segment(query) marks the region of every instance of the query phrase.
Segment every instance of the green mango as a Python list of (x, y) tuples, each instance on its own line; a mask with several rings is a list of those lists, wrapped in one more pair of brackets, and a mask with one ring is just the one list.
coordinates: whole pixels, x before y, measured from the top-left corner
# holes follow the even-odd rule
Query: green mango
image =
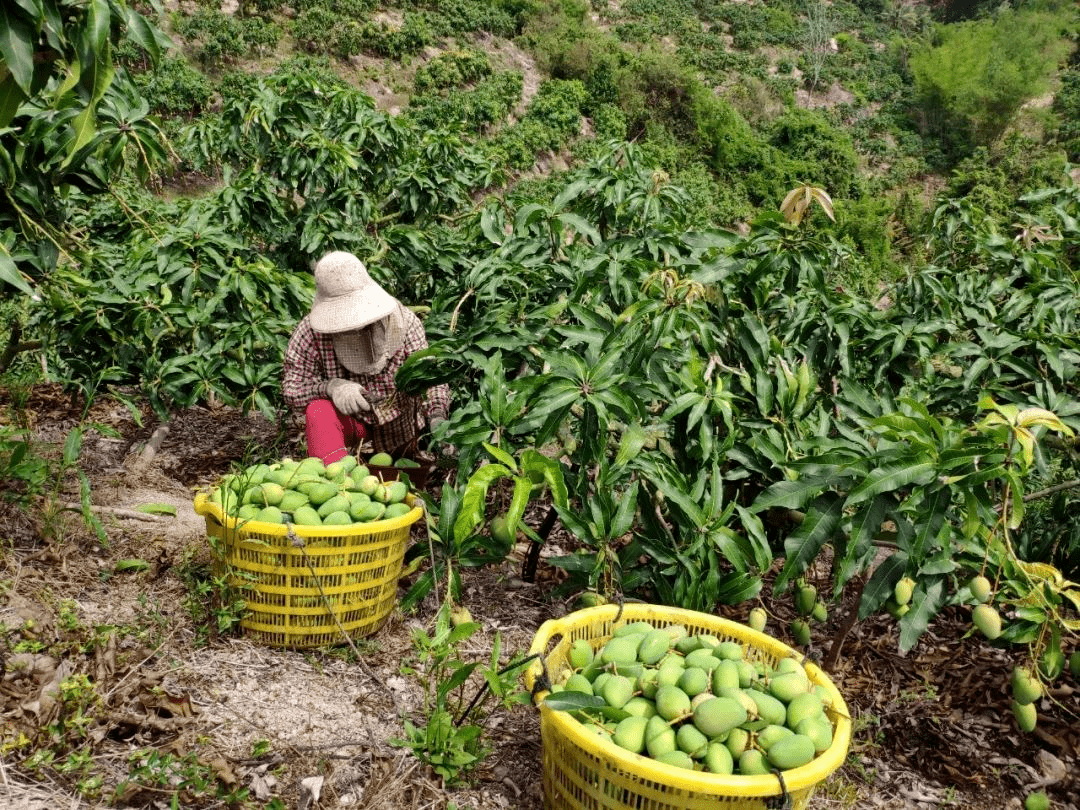
[(767, 754), (768, 762), (780, 770), (786, 770), (800, 767), (810, 762), (816, 755), (816, 750), (813, 741), (805, 735), (797, 734), (792, 734), (776, 741), (769, 747)]
[(347, 515), (352, 503), (349, 498), (341, 493), (330, 498), (318, 505), (317, 511), (319, 515), (325, 522), (325, 518), (330, 514), (334, 512), (344, 511)]
[(633, 634), (622, 636), (615, 636), (607, 641), (601, 651), (600, 658), (603, 663), (612, 663), (618, 665), (637, 662), (637, 649), (643, 639), (643, 634)]
[(717, 645), (712, 653), (720, 660), (739, 660), (743, 658), (744, 652), (742, 645), (734, 641), (724, 641)]
[(641, 695), (635, 695), (622, 707), (624, 711), (628, 712), (630, 715), (648, 718), (656, 715), (655, 705), (653, 701)]
[(276, 506), (265, 506), (256, 513), (254, 520), (256, 521), (279, 524), (283, 523), (283, 515), (281, 510)]
[(817, 590), (815, 586), (809, 584), (798, 588), (795, 597), (796, 608), (799, 615), (805, 617), (811, 615), (814, 605), (817, 600)]
[(1001, 619), (999, 613), (992, 606), (985, 604), (979, 604), (972, 610), (972, 623), (987, 639), (992, 640), (997, 639), (1001, 634)]
[(811, 684), (804, 672), (787, 672), (774, 677), (769, 681), (768, 690), (771, 695), (786, 704), (792, 700), (798, 695), (811, 691)]
[(712, 671), (711, 682), (712, 690), (714, 694), (719, 695), (723, 689), (728, 688), (735, 689), (740, 688), (740, 683), (737, 665), (735, 661), (727, 660), (719, 662), (718, 666)]
[(797, 695), (788, 702), (785, 722), (791, 729), (796, 729), (802, 720), (823, 715), (824, 708), (820, 697), (812, 692), (804, 692)]
[(656, 715), (648, 719), (646, 726), (645, 739), (645, 745), (649, 756), (656, 758), (666, 753), (676, 750), (677, 745), (675, 732), (662, 717)]
[(687, 754), (677, 749), (654, 758), (656, 762), (662, 764), (690, 770), (694, 770), (694, 762)]
[(383, 515), (382, 519), (387, 520), (405, 516), (412, 511), (412, 507), (407, 504), (398, 501), (387, 506)]
[(388, 453), (380, 452), (371, 456), (368, 460), (368, 464), (372, 466), (391, 467), (395, 461)]
[(353, 521), (348, 512), (344, 510), (336, 510), (325, 515), (322, 519), (322, 525), (326, 526), (335, 525), (351, 525)]
[(748, 626), (759, 632), (763, 632), (767, 624), (768, 614), (762, 607), (756, 607), (750, 611), (748, 619)]
[(634, 694), (634, 685), (630, 678), (620, 675), (613, 675), (603, 683), (602, 696), (607, 704), (615, 708), (622, 708)]
[(758, 674), (753, 664), (745, 660), (738, 660), (736, 664), (739, 676), (739, 686), (744, 689), (749, 688), (758, 678)]
[(645, 748), (645, 735), (648, 719), (640, 716), (630, 716), (618, 722), (611, 740), (620, 747), (633, 753), (641, 753)]
[(380, 520), (385, 512), (386, 508), (382, 503), (370, 502), (359, 507), (354, 515), (352, 515), (357, 522), (371, 522)]
[(622, 637), (630, 635), (639, 635), (643, 636), (655, 629), (651, 623), (646, 621), (635, 621), (620, 625), (614, 628), (612, 632), (612, 637)]
[(833, 739), (833, 727), (831, 722), (825, 714), (814, 717), (807, 717), (800, 721), (794, 730), (798, 733), (808, 737), (814, 742), (816, 753), (821, 754), (831, 746)]
[(314, 508), (306, 504), (295, 509), (292, 513), (292, 522), (297, 525), (306, 526), (317, 526), (322, 524), (322, 520)]
[(685, 658), (685, 663), (687, 668), (698, 668), (710, 673), (719, 665), (721, 659), (714, 655), (713, 650), (705, 648), (700, 648), (688, 654)]
[(646, 633), (639, 646), (637, 652), (638, 661), (649, 666), (656, 664), (668, 653), (672, 644), (672, 639), (666, 631), (661, 629), (655, 629)]
[(594, 655), (594, 651), (590, 643), (584, 639), (577, 639), (572, 642), (569, 650), (567, 656), (568, 661), (573, 668), (579, 670), (585, 667), (592, 662)]
[(969, 581), (968, 586), (971, 593), (976, 602), (981, 604), (987, 602), (991, 595), (992, 591), (992, 586), (989, 580), (985, 576), (977, 575)]
[(676, 685), (687, 695), (691, 698), (699, 694), (706, 692), (710, 690), (710, 674), (703, 669), (698, 667), (688, 666), (683, 672)]
[(786, 737), (794, 735), (794, 731), (786, 726), (780, 725), (768, 725), (758, 731), (756, 739), (756, 743), (761, 750), (767, 754), (773, 744)]
[(385, 485), (387, 493), (387, 504), (396, 504), (404, 501), (408, 493), (408, 487), (406, 483), (402, 481), (394, 481)]
[(572, 691), (581, 692), (590, 695), (594, 694), (592, 683), (583, 675), (579, 673), (572, 673), (564, 685), (566, 691)]
[(309, 504), (309, 500), (307, 496), (300, 492), (293, 490), (285, 490), (281, 500), (277, 505), (285, 512), (291, 513), (300, 507)]
[(794, 619), (790, 625), (790, 630), (795, 643), (802, 646), (809, 644), (811, 640), (810, 625), (803, 619)]
[(684, 691), (677, 686), (665, 686), (658, 686), (655, 701), (658, 714), (666, 720), (670, 720), (687, 715), (691, 709), (691, 699)]
[(1016, 700), (1012, 700), (1010, 706), (1018, 726), (1022, 731), (1027, 732), (1033, 731), (1037, 724), (1038, 715), (1035, 703), (1023, 704), (1018, 703)]
[(709, 742), (708, 738), (692, 723), (683, 723), (676, 731), (676, 742), (678, 749), (695, 759), (703, 758), (707, 750)]
[(738, 761), (738, 772), (743, 775), (763, 775), (770, 772), (770, 767), (763, 753), (757, 749), (746, 749), (740, 755)]
[(326, 502), (338, 495), (338, 489), (335, 485), (328, 483), (315, 483), (308, 487), (299, 489), (305, 493), (308, 497), (311, 504), (317, 508)]
[(1029, 671), (1016, 667), (1013, 671), (1011, 677), (1011, 691), (1013, 699), (1020, 704), (1029, 704), (1034, 702), (1042, 696), (1043, 691), (1041, 681)]
[(786, 719), (786, 708), (784, 704), (774, 697), (756, 689), (749, 689), (745, 692), (757, 706), (758, 716), (768, 724), (783, 724)]
[(750, 734), (745, 728), (737, 727), (730, 731), (724, 744), (733, 758), (737, 760), (750, 744)]
[(713, 697), (700, 702), (693, 710), (693, 725), (708, 738), (716, 738), (745, 723), (748, 717), (745, 707), (736, 699), (729, 697)]
[(893, 597), (895, 602), (899, 605), (905, 605), (911, 602), (916, 582), (911, 578), (905, 576), (896, 582), (894, 586)]
[(734, 761), (732, 756), (725, 744), (718, 742), (711, 742), (708, 746), (704, 759), (705, 769), (709, 772), (722, 775), (729, 775), (733, 773), (734, 767)]

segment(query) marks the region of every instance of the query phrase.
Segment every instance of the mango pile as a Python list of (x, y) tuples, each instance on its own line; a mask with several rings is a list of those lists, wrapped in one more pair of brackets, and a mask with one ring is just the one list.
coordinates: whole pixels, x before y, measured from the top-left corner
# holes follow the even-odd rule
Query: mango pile
[(760, 775), (804, 766), (832, 745), (834, 727), (826, 711), (831, 697), (826, 687), (811, 682), (802, 664), (792, 657), (781, 658), (774, 667), (745, 659), (742, 645), (707, 634), (692, 634), (681, 624), (658, 627), (642, 620), (617, 627), (608, 641), (596, 649), (585, 639), (574, 640), (567, 655), (570, 666), (551, 692), (555, 707), (572, 703), (572, 691), (603, 698), (603, 706), (567, 709), (589, 732), (622, 748), (668, 765), (724, 775)]
[(319, 458), (309, 457), (299, 461), (287, 458), (272, 464), (254, 464), (241, 471), (224, 475), (209, 495), (209, 501), (219, 505), (227, 515), (242, 521), (257, 521), (277, 524), (290, 523), (301, 526), (343, 526), (389, 519), (405, 515), (412, 509), (405, 501), (410, 489), (405, 481), (384, 481), (350, 455), (325, 466)]

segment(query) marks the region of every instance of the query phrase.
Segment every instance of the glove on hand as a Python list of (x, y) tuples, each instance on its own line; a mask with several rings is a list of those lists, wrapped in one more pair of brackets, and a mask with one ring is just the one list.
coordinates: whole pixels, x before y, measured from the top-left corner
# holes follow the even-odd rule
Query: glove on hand
[(371, 406), (365, 397), (363, 387), (358, 383), (339, 378), (329, 380), (327, 387), (328, 393), (335, 407), (343, 413), (352, 415), (371, 410)]

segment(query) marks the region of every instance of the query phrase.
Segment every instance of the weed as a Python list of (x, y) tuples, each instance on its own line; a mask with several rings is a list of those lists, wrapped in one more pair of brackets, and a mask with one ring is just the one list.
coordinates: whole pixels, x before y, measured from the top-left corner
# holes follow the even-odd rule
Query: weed
[(231, 635), (237, 632), (247, 610), (246, 602), (239, 594), (233, 583), (234, 578), (228, 569), (219, 572), (218, 566), (205, 563), (197, 563), (189, 557), (180, 565), (179, 574), (188, 592), (181, 603), (195, 625), (197, 642), (203, 646), (212, 638)]
[(248, 788), (235, 786), (235, 776), (218, 772), (212, 764), (205, 763), (194, 751), (179, 757), (171, 753), (152, 749), (142, 749), (134, 752), (128, 757), (129, 771), (127, 777), (118, 784), (115, 791), (114, 803), (119, 805), (132, 804), (134, 799), (145, 791), (158, 797), (163, 793), (171, 795), (171, 802), (162, 802), (162, 806), (177, 807), (195, 807), (207, 804), (237, 808), (251, 807)]
[[(483, 736), (483, 719), (477, 723), (466, 722), (483, 704), (489, 693), (495, 695), (503, 708), (527, 700), (527, 695), (517, 687), (517, 676), (528, 659), (500, 668), (501, 640), (497, 633), (489, 664), (483, 667), (479, 661), (467, 662), (460, 657), (460, 645), (479, 629), (480, 625), (473, 622), (453, 623), (450, 602), (445, 601), (436, 616), (434, 632), (430, 635), (421, 628), (413, 632), (415, 659), (401, 668), (402, 673), (416, 677), (424, 689), (423, 713), (427, 723), (418, 724), (409, 719), (404, 720), (405, 737), (390, 740), (392, 745), (410, 748), (419, 760), (429, 765), (449, 786), (460, 782), (490, 753)], [(484, 686), (467, 704), (465, 690), (473, 674), (479, 670)]]

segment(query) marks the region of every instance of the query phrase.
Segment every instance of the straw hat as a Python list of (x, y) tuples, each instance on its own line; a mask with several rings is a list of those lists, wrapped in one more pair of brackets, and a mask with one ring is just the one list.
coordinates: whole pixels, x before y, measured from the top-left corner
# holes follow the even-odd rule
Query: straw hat
[(309, 317), (310, 326), (315, 332), (331, 334), (357, 330), (383, 319), (398, 310), (398, 302), (371, 278), (362, 262), (351, 253), (337, 251), (326, 254), (315, 264), (314, 271), (316, 289)]

